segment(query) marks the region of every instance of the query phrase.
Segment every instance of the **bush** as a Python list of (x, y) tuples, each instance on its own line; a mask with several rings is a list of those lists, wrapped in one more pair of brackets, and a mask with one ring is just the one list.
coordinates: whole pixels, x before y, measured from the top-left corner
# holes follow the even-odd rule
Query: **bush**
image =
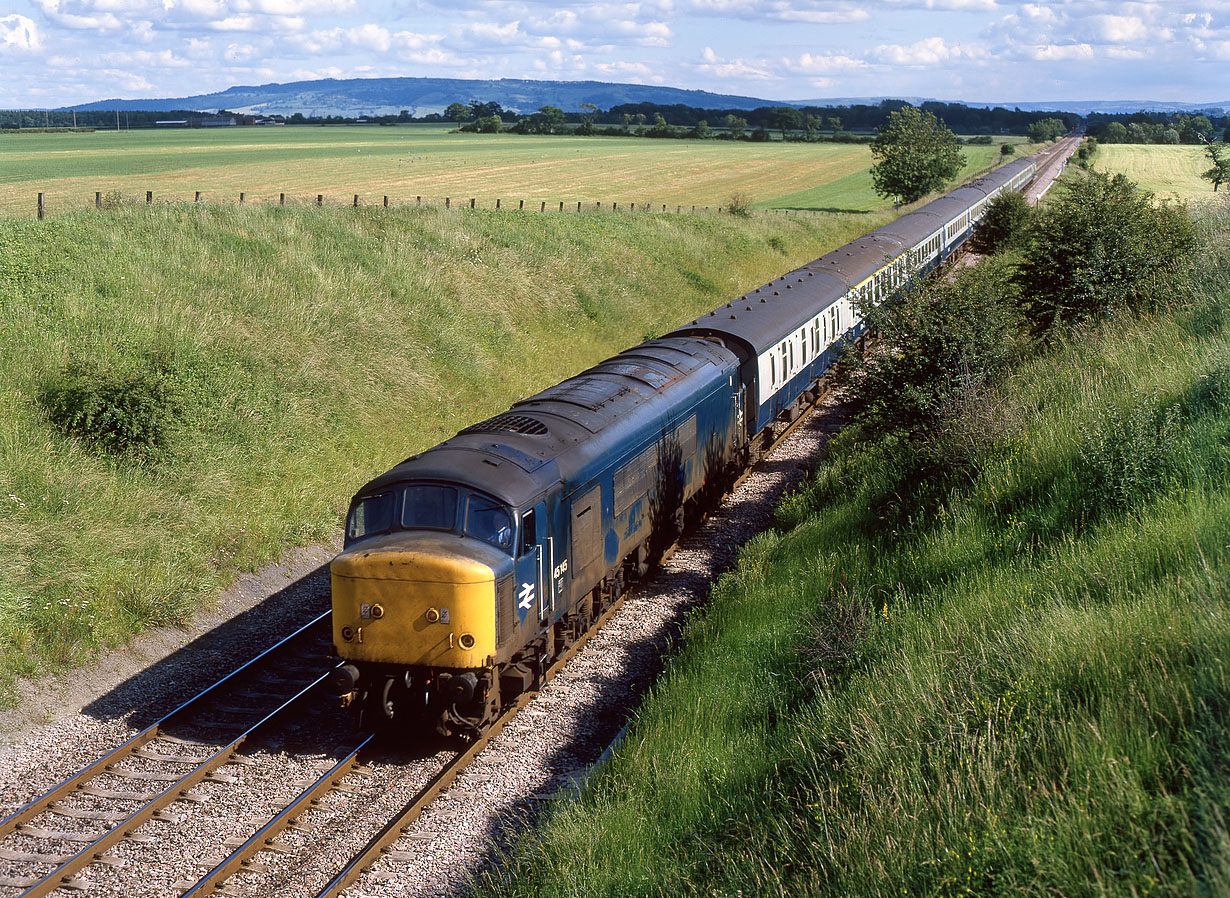
[(1000, 150), (1000, 154), (1005, 157), (1014, 155), (1016, 151), (1014, 146), (1010, 144), (1002, 144)]
[(1185, 208), (1166, 203), (1155, 205), (1152, 193), (1140, 190), (1126, 176), (1094, 173), (1085, 178), (1064, 182), (1064, 194), (1037, 216), (1026, 240), (1017, 280), (1028, 319), (1037, 335), (1045, 335), (1061, 324), (1071, 324), (1120, 306), (1137, 309), (1155, 306), (1166, 298), (1170, 274), (1195, 248), (1195, 230)]
[(734, 216), (744, 218), (750, 217), (752, 210), (752, 201), (751, 197), (744, 193), (739, 192), (734, 194), (728, 202), (727, 211)]
[(1016, 246), (1022, 239), (1032, 219), (1032, 210), (1023, 194), (1008, 191), (999, 194), (989, 205), (982, 221), (977, 227), (973, 240), (973, 246), (978, 252), (989, 254)]
[(37, 393), (37, 401), (53, 425), (96, 450), (108, 454), (150, 457), (168, 447), (170, 433), (181, 412), (180, 404), (164, 373), (145, 366), (107, 370), (93, 363), (76, 361), (43, 378)]
[(861, 310), (871, 331), (880, 333), (879, 347), (862, 358), (851, 352), (845, 377), (857, 389), (855, 399), (859, 420), (876, 429), (924, 432), (958, 406), (964, 397), (977, 394), (1007, 369), (1019, 356), (1022, 330), (1010, 265), (1001, 259), (988, 259), (975, 268), (964, 269), (953, 281), (935, 280)]
[(1183, 463), (1184, 430), (1180, 411), (1175, 405), (1162, 410), (1154, 398), (1138, 398), (1126, 412), (1112, 406), (1105, 410), (1093, 427), (1082, 434), (1080, 453), (1086, 488), (1083, 493), (1087, 511), (1095, 514), (1102, 509), (1129, 509), (1177, 482)]

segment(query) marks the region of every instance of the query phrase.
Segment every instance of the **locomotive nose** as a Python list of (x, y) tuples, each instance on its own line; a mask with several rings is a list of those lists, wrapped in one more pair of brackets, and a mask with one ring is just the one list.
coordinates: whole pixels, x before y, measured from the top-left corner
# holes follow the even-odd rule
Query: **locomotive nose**
[(334, 642), (338, 655), (347, 661), (460, 668), (481, 667), (495, 654), (496, 574), (500, 559), (482, 545), (447, 534), (401, 533), (363, 542), (338, 556), (331, 565)]

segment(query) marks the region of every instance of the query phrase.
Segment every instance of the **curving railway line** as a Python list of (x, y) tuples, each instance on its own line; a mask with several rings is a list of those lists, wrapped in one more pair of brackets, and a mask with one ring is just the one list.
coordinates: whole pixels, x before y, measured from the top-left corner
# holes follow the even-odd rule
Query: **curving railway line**
[[(422, 852), (395, 850), (422, 814), (528, 703), (534, 700), (626, 600), (622, 596), (603, 609), (593, 626), (550, 666), (541, 683), (527, 691), (484, 732), (464, 748), (418, 757), (396, 790), (387, 771), (379, 776), (368, 762), (381, 751), (372, 735), (347, 733), (317, 723), (310, 739), (335, 743), (312, 777), (296, 777), (279, 750), (323, 703), (317, 690), (329, 679), (330, 614), (323, 614), (253, 658), (133, 737), (76, 772), (0, 822), (0, 897), (36, 898), (62, 889), (89, 895), (147, 895), (278, 894), (295, 872), (294, 832), (311, 832), (304, 820), (341, 796), (376, 806), (393, 795), (409, 795), (376, 825), (340, 840), (352, 846), (296, 887), (295, 893), (338, 896), (378, 862), (421, 862)], [(1038, 176), (1026, 192), (1040, 197), (1080, 141), (1079, 137), (1062, 140), (1039, 155)], [(233, 788), (231, 815), (211, 830), (193, 827), (213, 785)], [(273, 811), (242, 814), (245, 769), (258, 767), (277, 796), (262, 803)], [(150, 831), (150, 823), (169, 825), (177, 837), (183, 826), (211, 841), (196, 843), (225, 846), (218, 856), (205, 858), (191, 845), (168, 851), (165, 825), (161, 836)], [(794, 422), (780, 426), (763, 459), (788, 438), (824, 398), (822, 394)], [(253, 748), (265, 755), (259, 763), (252, 758)], [(737, 490), (750, 471), (731, 488)]]

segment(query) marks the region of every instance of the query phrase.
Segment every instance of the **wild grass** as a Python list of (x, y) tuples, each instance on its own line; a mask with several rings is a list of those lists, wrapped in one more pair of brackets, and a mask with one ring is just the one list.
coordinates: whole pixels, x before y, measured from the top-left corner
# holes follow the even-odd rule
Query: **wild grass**
[(837, 438), (809, 484), (781, 505), (778, 530), (755, 539), (692, 621), (666, 675), (646, 701), (618, 752), (577, 801), (559, 801), (509, 860), (479, 884), (482, 894), (521, 895), (1216, 896), (1230, 892), (1230, 476), (1230, 336), (1223, 325), (1230, 302), (1230, 216), (1206, 217), (1203, 255), (1187, 274), (1189, 299), (1162, 311), (1087, 324), (989, 390), (929, 443), (852, 431)]
[(452, 210), (187, 204), (122, 205), (35, 222), (0, 218), (0, 564), (0, 685), (8, 696), (14, 679), (79, 661), (152, 625), (183, 623), (235, 576), (298, 544), (334, 537), (348, 497), (368, 478), (459, 430), (652, 334), (657, 334), (861, 233), (866, 221), (825, 215), (802, 219), (593, 214), (556, 216)]

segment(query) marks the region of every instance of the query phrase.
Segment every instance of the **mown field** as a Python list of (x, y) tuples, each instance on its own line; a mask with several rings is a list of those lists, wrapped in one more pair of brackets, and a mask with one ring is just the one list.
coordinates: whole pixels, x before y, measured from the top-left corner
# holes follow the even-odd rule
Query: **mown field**
[(1093, 164), (1097, 170), (1123, 173), (1144, 189), (1152, 191), (1160, 198), (1175, 198), (1189, 201), (1203, 202), (1215, 199), (1211, 182), (1201, 179), (1200, 174), (1212, 167), (1203, 147), (1191, 146), (1100, 144)]
[[(866, 145), (739, 142), (621, 138), (459, 134), (445, 126), (266, 127), (0, 135), (0, 214), (32, 216), (38, 192), (43, 191), (52, 215), (93, 204), (95, 193), (118, 193), (143, 200), (148, 190), (160, 201), (192, 200), (197, 190), (212, 202), (237, 202), (240, 191), (248, 202), (275, 202), (282, 192), (293, 202), (307, 202), (322, 194), (332, 204), (350, 204), (357, 193), (364, 204), (411, 203), (420, 195), (425, 203), (477, 201), (481, 207), (525, 202), (528, 208), (558, 208), (558, 203), (648, 203), (716, 208), (727, 204), (734, 193), (745, 193), (757, 206), (859, 212), (885, 208), (885, 201), (874, 194), (868, 172), (870, 158)], [(968, 173), (997, 162), (997, 147), (966, 147)]]

